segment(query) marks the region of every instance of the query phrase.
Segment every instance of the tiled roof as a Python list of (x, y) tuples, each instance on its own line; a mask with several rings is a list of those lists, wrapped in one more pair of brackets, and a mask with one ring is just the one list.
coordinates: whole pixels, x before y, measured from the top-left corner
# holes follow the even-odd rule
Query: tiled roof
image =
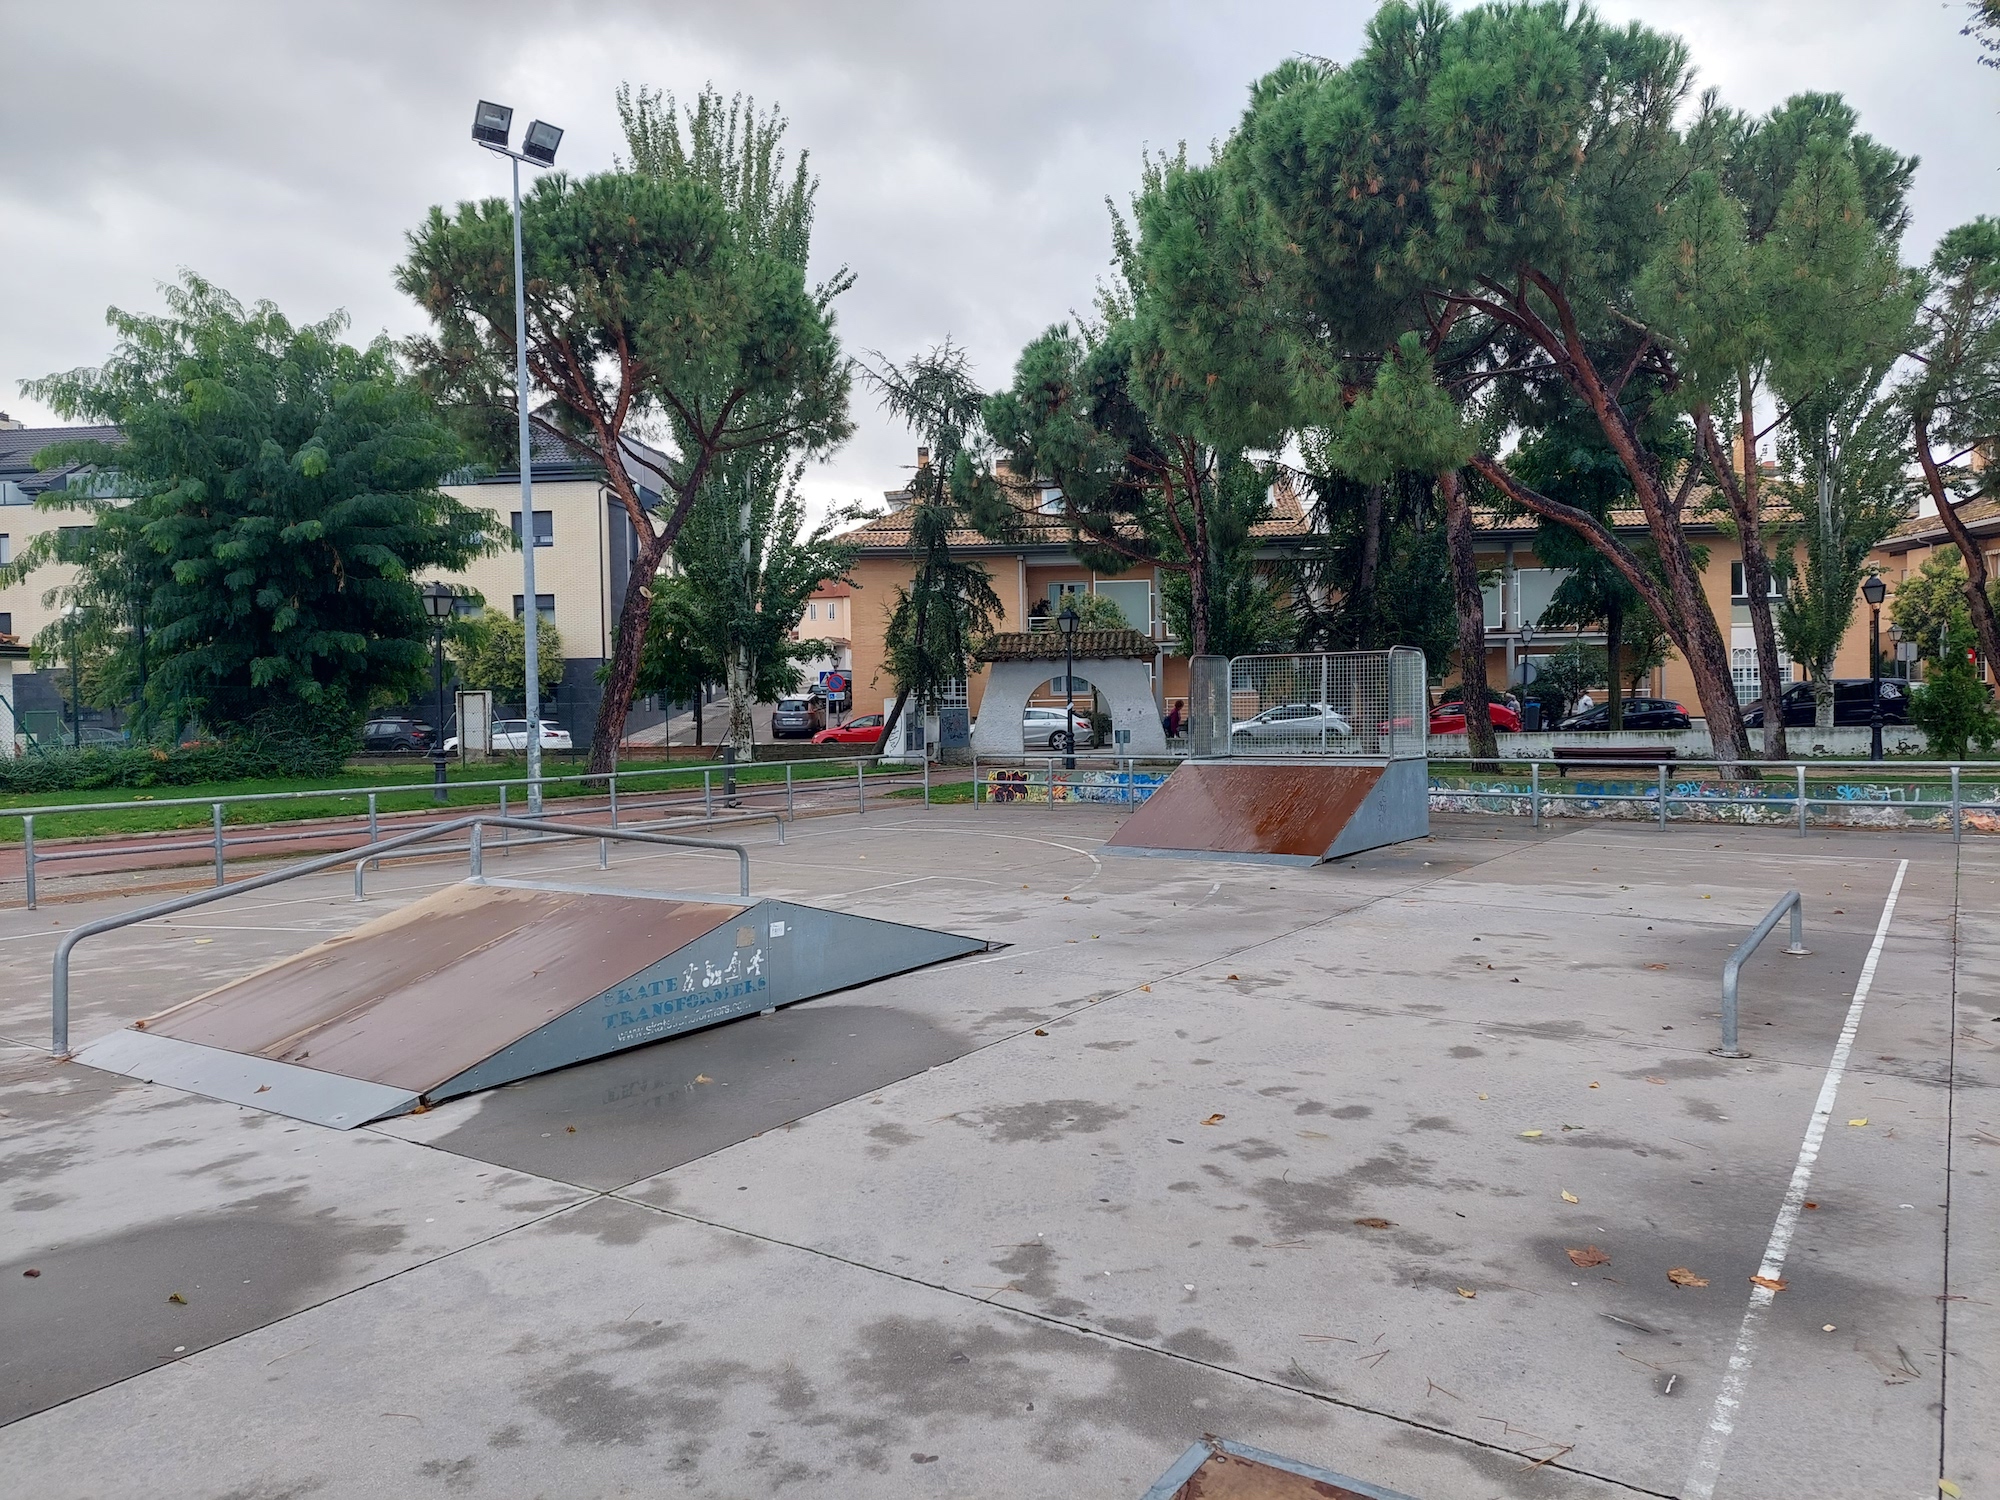
[(82, 440), (115, 444), (123, 438), (120, 429), (110, 425), (81, 425), (57, 427), (0, 429), (0, 479), (12, 483), (31, 497), (46, 490), (66, 488), (68, 476), (81, 467), (73, 464), (49, 470), (38, 470), (35, 466), (35, 455), (56, 444)]
[[(1727, 516), (1727, 501), (1712, 485), (1696, 485), (1683, 510), (1683, 529), (1694, 534), (1719, 532), (1722, 518)], [(1536, 530), (1541, 519), (1533, 513), (1479, 505), (1472, 508), (1476, 532), (1525, 534)], [(1767, 480), (1760, 489), (1761, 519), (1767, 525), (1790, 521), (1798, 515), (1788, 487)], [(1641, 534), (1649, 530), (1644, 512), (1636, 503), (1612, 510), (1609, 517), (1614, 531)]]
[[(1013, 551), (1028, 548), (1066, 548), (1072, 544), (1074, 534), (1064, 515), (1041, 511), (1042, 493), (1053, 486), (1024, 479), (1002, 467), (995, 474), (1019, 517), (1014, 537), (1000, 543), (969, 527), (956, 528), (947, 534), (948, 546), (964, 550)], [(906, 551), (911, 542), (906, 490), (888, 493), (891, 511), (843, 534), (844, 539), (857, 544), (864, 554)], [(1281, 479), (1273, 488), (1272, 503), (1266, 518), (1253, 526), (1250, 533), (1261, 540), (1276, 541), (1312, 534), (1306, 511), (1289, 484)], [(1121, 528), (1122, 535), (1137, 535), (1134, 528)]]
[(985, 638), (973, 652), (974, 659), (983, 662), (1010, 660), (1062, 660), (1066, 656), (1078, 661), (1139, 659), (1152, 660), (1162, 648), (1151, 637), (1135, 629), (1078, 630), (1066, 645), (1060, 631), (996, 633)]
[[(1949, 536), (1937, 514), (1930, 513), (1911, 517), (1896, 527), (1882, 544), (1894, 549), (1900, 542), (1903, 546), (1922, 545), (1948, 540)], [(1957, 517), (1975, 534), (1991, 531), (2000, 520), (2000, 499), (1981, 499), (1956, 506)]]

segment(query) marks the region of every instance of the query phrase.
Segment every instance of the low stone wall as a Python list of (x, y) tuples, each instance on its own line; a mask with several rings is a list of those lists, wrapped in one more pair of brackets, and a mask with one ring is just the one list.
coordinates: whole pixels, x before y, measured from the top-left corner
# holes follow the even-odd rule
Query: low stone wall
[[(1497, 735), (1499, 755), (1508, 760), (1552, 760), (1554, 748), (1629, 746), (1673, 748), (1679, 760), (1712, 760), (1714, 750), (1704, 721), (1694, 720), (1691, 729), (1680, 731), (1548, 731)], [(1826, 730), (1794, 726), (1787, 730), (1787, 750), (1793, 757), (1865, 760), (1869, 756), (1871, 732), (1866, 726), (1844, 726)], [(1908, 725), (1885, 725), (1883, 731), (1885, 754), (1924, 757), (1929, 751), (1924, 733)], [(1427, 753), (1432, 761), (1464, 760), (1468, 755), (1466, 735), (1430, 736)], [(1762, 732), (1753, 728), (1749, 733), (1753, 748), (1761, 746)]]

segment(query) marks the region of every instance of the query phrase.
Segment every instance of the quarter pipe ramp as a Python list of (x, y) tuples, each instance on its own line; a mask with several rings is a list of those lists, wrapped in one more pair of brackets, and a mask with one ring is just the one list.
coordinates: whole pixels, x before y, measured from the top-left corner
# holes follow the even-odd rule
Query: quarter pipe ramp
[(1211, 859), (1308, 865), (1428, 834), (1428, 762), (1417, 759), (1356, 761), (1298, 757), (1271, 761), (1224, 759), (1183, 762), (1101, 849), (1106, 854)]

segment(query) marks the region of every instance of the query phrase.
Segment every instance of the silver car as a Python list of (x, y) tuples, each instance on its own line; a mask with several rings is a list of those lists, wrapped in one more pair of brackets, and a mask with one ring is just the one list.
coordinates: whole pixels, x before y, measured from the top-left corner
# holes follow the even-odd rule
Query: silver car
[(1231, 724), (1232, 741), (1262, 748), (1308, 750), (1353, 734), (1349, 722), (1329, 705), (1321, 703), (1291, 703), (1270, 708), (1252, 718)]
[[(1040, 707), (1030, 706), (1024, 709), (1022, 731), (1024, 748), (1031, 751), (1043, 748), (1060, 751), (1070, 748), (1064, 734), (1065, 709), (1058, 707)], [(1092, 745), (1096, 743), (1089, 715), (1078, 712), (1071, 717), (1070, 723), (1075, 745)]]

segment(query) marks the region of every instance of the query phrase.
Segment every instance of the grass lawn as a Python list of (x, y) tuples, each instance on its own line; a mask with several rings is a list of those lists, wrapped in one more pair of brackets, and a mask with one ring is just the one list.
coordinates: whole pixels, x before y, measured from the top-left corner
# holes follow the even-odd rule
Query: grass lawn
[[(210, 806), (161, 806), (172, 801), (250, 795), (275, 799), (226, 805), (225, 823), (254, 824), (365, 814), (369, 790), (401, 786), (411, 790), (377, 792), (378, 810), (384, 814), (436, 808), (428, 763), (350, 765), (334, 782), (304, 778), (231, 781), (159, 788), (150, 792), (110, 790), (0, 795), (0, 843), (21, 841), (23, 821), (6, 815), (10, 809), (117, 803), (116, 808), (73, 814), (42, 814), (36, 818), (37, 839), (209, 827)], [(473, 784), (511, 779), (508, 810), (518, 816), (525, 808), (525, 760), (498, 760), (479, 767), (448, 766), (447, 806), (498, 808), (499, 786)], [(667, 768), (638, 765), (620, 771), (620, 796), (699, 788), (705, 769), (720, 787), (720, 765), (708, 763)], [(605, 795), (602, 779), (544, 784), (545, 801)], [(783, 762), (743, 765), (735, 771), (740, 784), (784, 782), (787, 767)], [(851, 766), (792, 761), (794, 782), (854, 775)], [(581, 775), (584, 761), (547, 757), (544, 776)]]

